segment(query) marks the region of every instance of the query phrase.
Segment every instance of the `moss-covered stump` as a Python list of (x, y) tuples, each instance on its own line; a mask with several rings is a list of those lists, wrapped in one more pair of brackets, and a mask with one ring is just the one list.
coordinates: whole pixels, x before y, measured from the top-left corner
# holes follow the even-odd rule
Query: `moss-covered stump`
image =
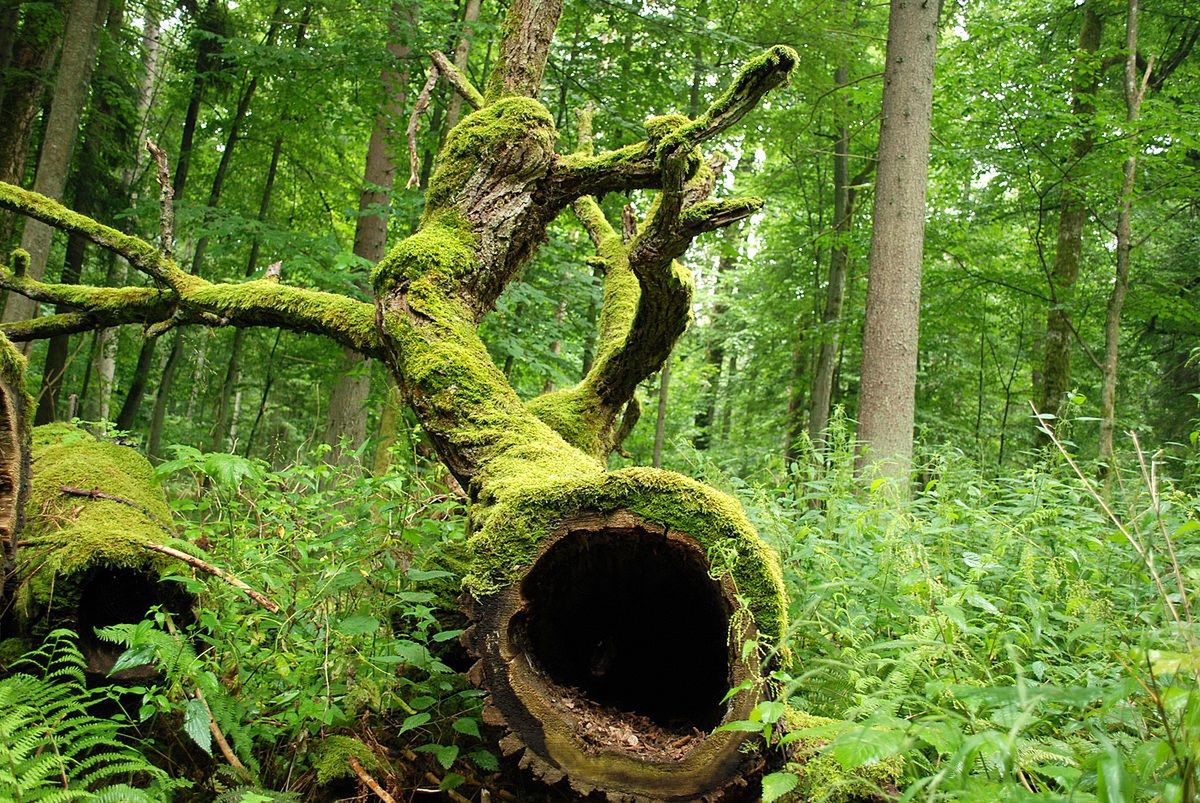
[[(778, 567), (731, 498), (678, 475), (651, 469), (630, 469), (542, 489), (489, 512), (483, 527), (472, 539), (477, 561), (467, 586), (490, 590), (468, 599), (468, 613), (475, 622), (463, 639), (479, 659), (470, 672), (470, 680), (488, 692), (484, 721), (507, 728), (500, 747), (550, 784), (564, 784), (579, 794), (604, 793), (611, 800), (727, 800), (747, 797), (763, 761), (747, 733), (717, 730), (722, 723), (747, 719), (763, 690), (757, 650), (746, 643), (775, 643), (784, 624), (785, 608)], [(748, 681), (745, 688), (726, 700), (728, 691)]]
[(178, 616), (190, 616), (190, 600), (177, 584), (160, 580), (172, 563), (146, 546), (170, 540), (170, 509), (150, 463), (134, 449), (102, 440), (71, 424), (52, 424), (33, 429), (31, 485), (21, 548), (17, 556), (17, 574), (21, 582), (18, 604), (19, 629), (35, 635), (54, 627), (69, 627), (80, 632), (81, 647), (93, 672), (107, 673), (122, 649), (97, 638), (94, 629), (118, 623), (142, 621), (151, 607), (160, 604)]
[(27, 392), (24, 378), (25, 360), (4, 335), (0, 333), (0, 632), (16, 586), (16, 553), (17, 539), (22, 527), (29, 486), (30, 451), (28, 417), (32, 402)]

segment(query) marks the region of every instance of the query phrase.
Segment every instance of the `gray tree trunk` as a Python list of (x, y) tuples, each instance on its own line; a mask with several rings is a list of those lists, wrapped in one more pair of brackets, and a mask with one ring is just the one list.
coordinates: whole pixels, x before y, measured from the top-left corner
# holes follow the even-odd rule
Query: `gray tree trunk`
[(859, 466), (870, 465), (905, 488), (912, 455), (922, 264), (935, 54), (938, 31), (939, 3), (891, 0), (886, 58), (863, 349), (858, 436), (864, 448)]
[[(1132, 209), (1138, 159), (1135, 140), (1134, 148), (1123, 164), (1123, 178), (1117, 227), (1116, 262), (1116, 275), (1107, 306), (1105, 326), (1105, 351), (1102, 374), (1101, 415), (1099, 452), (1108, 472), (1113, 468), (1115, 413), (1121, 314), (1129, 286), (1130, 257), (1132, 246)], [(1139, 85), (1139, 72), (1137, 62), (1138, 15), (1139, 0), (1128, 0), (1127, 13), (1126, 53), (1123, 85), (1128, 129), (1133, 129), (1139, 114), (1149, 75), (1149, 66), (1144, 80)]]
[[(93, 65), (98, 31), (107, 16), (107, 0), (73, 0), (69, 10), (52, 98), (33, 187), (34, 191), (55, 199), (61, 199), (66, 182), (73, 148), (78, 135), (80, 114), (86, 97)], [(43, 277), (53, 235), (53, 229), (44, 223), (30, 219), (25, 222), (20, 246), (30, 254), (27, 273), (30, 278), (39, 280)], [(2, 320), (6, 322), (25, 320), (35, 317), (37, 304), (18, 294), (9, 294), (4, 308)]]

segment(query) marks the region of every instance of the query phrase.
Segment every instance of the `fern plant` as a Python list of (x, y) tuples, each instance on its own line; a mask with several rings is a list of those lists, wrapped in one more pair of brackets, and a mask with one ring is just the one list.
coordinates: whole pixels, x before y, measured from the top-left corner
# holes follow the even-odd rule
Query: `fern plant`
[[(90, 713), (90, 707), (107, 696), (103, 689), (89, 690), (84, 672), (85, 660), (76, 645), (72, 631), (58, 630), (51, 632), (41, 648), (25, 656), (15, 667), (20, 671), (0, 681), (0, 801), (56, 803), (67, 801), (161, 801), (163, 793), (177, 785), (120, 736), (122, 718), (102, 718)], [(148, 781), (156, 794), (129, 785), (135, 776)]]

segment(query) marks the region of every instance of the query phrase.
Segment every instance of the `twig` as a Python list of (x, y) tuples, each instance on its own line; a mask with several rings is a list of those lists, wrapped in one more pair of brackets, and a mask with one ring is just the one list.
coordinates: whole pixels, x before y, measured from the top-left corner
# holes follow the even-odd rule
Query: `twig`
[(433, 772), (427, 771), (424, 776), (427, 781), (437, 786), (437, 791), (456, 803), (470, 803), (469, 799), (452, 789), (441, 789), (442, 780)]
[(350, 755), (348, 758), (348, 762), (351, 768), (361, 781), (385, 803), (395, 803), (395, 799), (366, 771), (356, 756)]
[(187, 553), (165, 545), (149, 543), (142, 543), (142, 547), (179, 560), (197, 569), (213, 575), (240, 590), (253, 600), (272, 613), (279, 613), (281, 609), (279, 605), (261, 593), (253, 589), (241, 580), (222, 569)]
[(211, 709), (198, 685), (195, 689), (194, 697), (203, 704), (209, 716), (209, 729), (222, 754), (230, 765), (239, 770), (246, 772), (244, 765), (233, 751), (224, 734), (217, 723)]
[(428, 77), (416, 101), (407, 126), (406, 131), (410, 160), (410, 176), (405, 188), (411, 189), (419, 185), (420, 162), (417, 150), (416, 139), (420, 115), (428, 108), (432, 91), (436, 83), (439, 73), (439, 68), (435, 63), (430, 69)]
[(165, 259), (171, 260), (173, 252), (174, 228), (174, 212), (173, 207), (174, 191), (172, 183), (165, 150), (151, 140), (146, 139), (146, 148), (153, 157), (157, 166), (157, 177), (160, 188), (160, 251)]
[(107, 493), (98, 489), (85, 489), (64, 485), (60, 485), (59, 489), (64, 495), (116, 502), (133, 508), (144, 514), (168, 534), (174, 536), (176, 533), (170, 525), (159, 518), (145, 506), (127, 498)]

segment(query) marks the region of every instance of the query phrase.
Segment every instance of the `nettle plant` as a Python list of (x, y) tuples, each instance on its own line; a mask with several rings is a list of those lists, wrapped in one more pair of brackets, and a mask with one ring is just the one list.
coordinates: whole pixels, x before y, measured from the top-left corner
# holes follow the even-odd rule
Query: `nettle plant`
[[(602, 790), (667, 799), (697, 799), (745, 780), (747, 733), (717, 727), (746, 718), (765, 693), (758, 651), (743, 649), (748, 640), (773, 648), (785, 631), (787, 606), (776, 558), (759, 538), (735, 499), (673, 472), (640, 468), (607, 471), (607, 457), (619, 442), (639, 382), (659, 370), (688, 323), (693, 285), (688, 271), (676, 261), (698, 235), (746, 218), (763, 205), (757, 198), (710, 199), (720, 160), (707, 161), (699, 148), (739, 121), (768, 91), (783, 84), (798, 58), (794, 51), (778, 45), (749, 60), (715, 102), (694, 120), (677, 114), (650, 118), (643, 141), (614, 151), (592, 152), (589, 114), (581, 115), (579, 151), (557, 154), (555, 121), (537, 98), (562, 0), (514, 0), (503, 24), (497, 64), (482, 94), (441, 58), (439, 68), (474, 111), (449, 132), (428, 187), (424, 213), (416, 233), (397, 244), (374, 271), (374, 303), (290, 285), (273, 275), (238, 284), (213, 284), (180, 268), (170, 255), (173, 236), (167, 190), (160, 247), (99, 224), (35, 193), (0, 183), (0, 206), (87, 239), (122, 256), (151, 280), (150, 286), (113, 288), (47, 284), (26, 275), (27, 257), (18, 251), (0, 274), (0, 287), (74, 311), (3, 325), (6, 336), (21, 341), (124, 324), (142, 324), (152, 337), (180, 325), (271, 327), (322, 335), (380, 361), (390, 370), (440, 458), (470, 496), (472, 562), (464, 580), (473, 621), (463, 640), (479, 660), (468, 676), (489, 693), (482, 717), (511, 731), (501, 744), (550, 783), (567, 778), (577, 791)], [(591, 236), (605, 279), (595, 364), (580, 384), (524, 402), (493, 363), (477, 331), (481, 319), (546, 238), (547, 226), (571, 208)], [(614, 228), (595, 200), (608, 192), (657, 191), (644, 219)], [(607, 710), (619, 708), (632, 739), (589, 742), (578, 727), (580, 710)], [(684, 748), (661, 731), (689, 735)], [(169, 187), (161, 157), (160, 184)]]

